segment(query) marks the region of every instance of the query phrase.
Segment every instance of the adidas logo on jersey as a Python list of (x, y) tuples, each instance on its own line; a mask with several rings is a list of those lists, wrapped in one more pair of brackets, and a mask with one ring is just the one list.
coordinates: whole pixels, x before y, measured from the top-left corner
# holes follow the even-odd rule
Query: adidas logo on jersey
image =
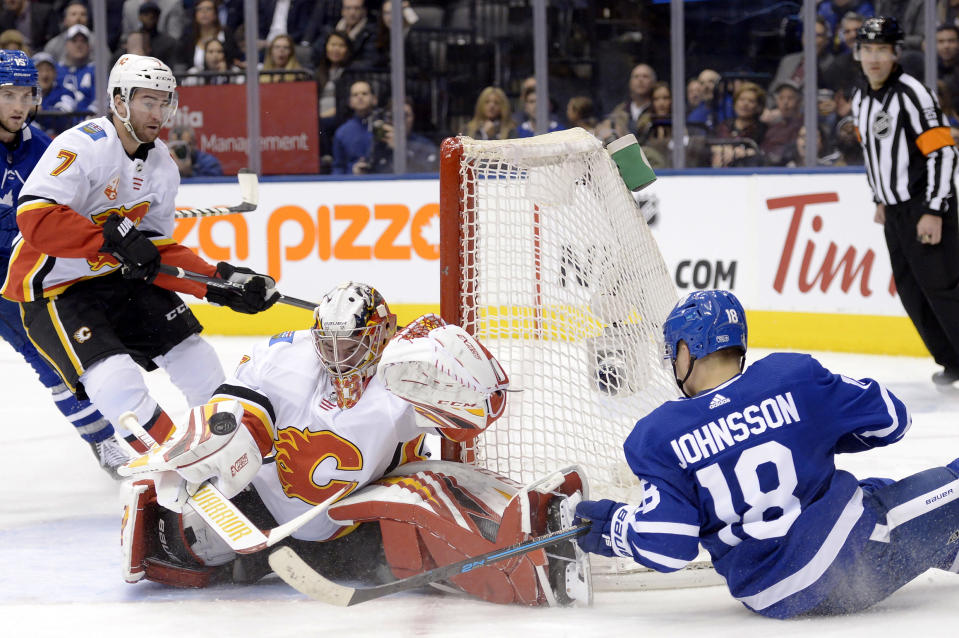
[(730, 399), (727, 398), (722, 395), (717, 393), (714, 396), (709, 405), (709, 409), (713, 409), (728, 403), (730, 403)]

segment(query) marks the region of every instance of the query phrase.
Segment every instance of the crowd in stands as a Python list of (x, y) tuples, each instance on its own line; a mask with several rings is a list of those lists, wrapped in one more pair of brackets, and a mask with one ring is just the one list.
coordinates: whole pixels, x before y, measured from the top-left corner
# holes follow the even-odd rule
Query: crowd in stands
[[(627, 75), (590, 91), (551, 75), (547, 131), (578, 125), (605, 142), (629, 133), (636, 134), (655, 168), (672, 166), (672, 100), (686, 99), (686, 165), (708, 167), (747, 166), (801, 166), (804, 162), (803, 96), (805, 92), (803, 58), (795, 37), (772, 62), (733, 69), (718, 57), (715, 64), (686, 65), (691, 76), (678, 91), (660, 78), (669, 77), (669, 60), (654, 48), (646, 60), (633, 49)], [(33, 56), (38, 68), (43, 99), (37, 123), (54, 136), (97, 110), (92, 53), (96, 37), (104, 37), (114, 60), (124, 53), (154, 55), (169, 64), (185, 87), (244, 83), (246, 66), (242, 0), (107, 0), (107, 25), (93, 25), (87, 0), (3, 0), (0, 16), (0, 48), (20, 48)], [(377, 0), (259, 0), (256, 68), (260, 83), (314, 81), (317, 93), (321, 171), (338, 174), (392, 172), (393, 114), (388, 92), (394, 2)], [(850, 99), (862, 76), (852, 54), (856, 30), (866, 17), (882, 14), (897, 17), (908, 34), (900, 64), (922, 80), (923, 0), (822, 0), (817, 6), (816, 41), (819, 164), (831, 167), (863, 163), (850, 118)], [(437, 143), (447, 135), (462, 134), (481, 139), (506, 139), (534, 135), (539, 95), (527, 64), (522, 75), (495, 73), (490, 87), (480, 70), (490, 52), (505, 60), (509, 48), (482, 49), (474, 43), (476, 72), (473, 85), (443, 85), (447, 101), (456, 96), (462, 105), (457, 113), (414, 98), (405, 104), (408, 172), (436, 171)], [(421, 97), (420, 85), (437, 82), (437, 55), (446, 53), (446, 43), (437, 36), (464, 30), (483, 12), (483, 0), (404, 0), (398, 6), (402, 16), (407, 95)], [(940, 99), (958, 137), (959, 127), (959, 0), (938, 0), (936, 43)], [(593, 3), (574, 0), (556, 4), (636, 23), (637, 42), (650, 25), (652, 0)], [(186, 157), (176, 157), (184, 175), (216, 174), (220, 167), (197, 156), (195, 132), (180, 130), (174, 140)], [(581, 32), (574, 23), (551, 50), (561, 53)], [(532, 58), (528, 28), (524, 33), (527, 61)], [(418, 45), (424, 32), (434, 37), (426, 48)], [(484, 4), (513, 8), (516, 3), (490, 1)], [(696, 41), (689, 51), (712, 44)]]

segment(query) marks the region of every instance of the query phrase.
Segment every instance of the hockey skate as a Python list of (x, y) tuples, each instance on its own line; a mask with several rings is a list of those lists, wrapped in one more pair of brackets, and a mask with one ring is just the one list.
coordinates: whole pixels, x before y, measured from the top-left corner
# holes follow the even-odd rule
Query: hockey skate
[(959, 392), (959, 384), (955, 383), (959, 380), (959, 370), (950, 368), (945, 368), (932, 374), (932, 381), (938, 391), (950, 394)]
[[(592, 602), (592, 589), (590, 579), (590, 564), (588, 555), (581, 550), (574, 538), (566, 542), (560, 543), (546, 550), (548, 561), (548, 575), (556, 606), (589, 606)], [(572, 528), (576, 506), (582, 499), (582, 493), (578, 492), (570, 496), (556, 496), (548, 505), (546, 532), (551, 533)]]
[(100, 465), (110, 476), (116, 480), (121, 480), (122, 478), (117, 471), (118, 468), (126, 463), (131, 458), (113, 435), (99, 442), (88, 442)]

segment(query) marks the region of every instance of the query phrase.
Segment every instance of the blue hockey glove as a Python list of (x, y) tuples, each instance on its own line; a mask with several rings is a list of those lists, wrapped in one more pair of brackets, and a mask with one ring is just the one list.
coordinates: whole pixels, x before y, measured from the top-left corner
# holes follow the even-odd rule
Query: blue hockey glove
[(584, 551), (609, 557), (618, 556), (612, 549), (610, 536), (612, 520), (617, 511), (626, 505), (607, 499), (596, 501), (582, 501), (577, 505), (575, 515), (574, 524), (582, 524), (584, 520), (592, 521), (592, 526), (586, 534), (577, 538), (577, 542)]

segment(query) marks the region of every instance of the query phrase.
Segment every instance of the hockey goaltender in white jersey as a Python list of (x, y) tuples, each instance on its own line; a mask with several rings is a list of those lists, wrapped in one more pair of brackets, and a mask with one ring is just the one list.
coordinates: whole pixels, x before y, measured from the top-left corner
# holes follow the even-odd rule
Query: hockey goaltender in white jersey
[[(586, 486), (575, 468), (563, 469), (545, 488), (524, 488), (506, 478), (459, 463), (425, 460), (424, 436), (432, 432), (462, 443), (478, 435), (503, 413), (509, 381), (506, 373), (485, 347), (463, 330), (427, 314), (396, 335), (396, 320), (378, 290), (350, 281), (327, 293), (316, 309), (314, 329), (281, 333), (255, 348), (207, 404), (193, 409), (189, 420), (169, 441), (132, 461), (120, 471), (137, 479), (128, 485), (122, 533), (126, 581), (151, 580), (176, 586), (199, 587), (219, 581), (252, 582), (270, 571), (265, 560), (276, 538), (295, 530), (279, 544), (289, 546), (326, 577), (381, 582), (406, 577), (558, 529), (562, 512), (571, 512)], [(451, 585), (492, 602), (533, 605), (585, 603), (589, 600), (588, 563), (572, 541), (563, 549), (541, 550), (452, 578)]]

